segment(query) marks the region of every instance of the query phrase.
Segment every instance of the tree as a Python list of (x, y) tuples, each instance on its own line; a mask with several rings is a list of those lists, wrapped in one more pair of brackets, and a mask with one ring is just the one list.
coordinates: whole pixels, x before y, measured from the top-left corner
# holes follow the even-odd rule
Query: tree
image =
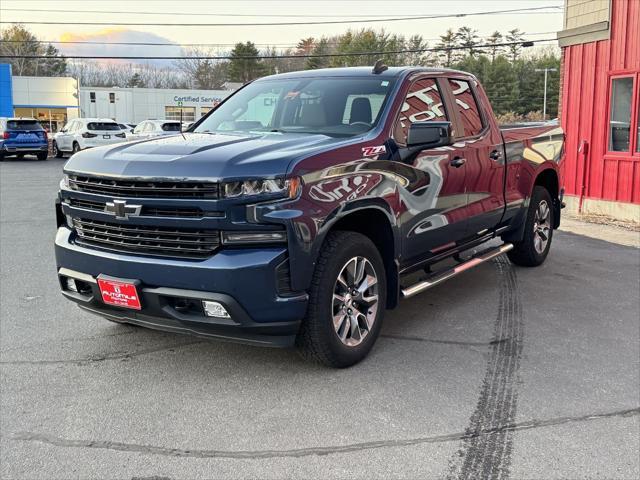
[(228, 62), (218, 61), (200, 57), (207, 57), (216, 56), (220, 53), (210, 49), (191, 48), (183, 51), (184, 58), (175, 62), (175, 66), (183, 72), (190, 80), (193, 87), (203, 89), (220, 89), (224, 83), (228, 80)]
[(46, 45), (22, 25), (13, 25), (0, 33), (0, 58), (4, 56), (24, 55), (25, 56), (44, 56), (48, 57), (44, 59), (34, 58), (8, 58), (7, 61), (11, 64), (13, 73), (19, 76), (57, 76), (64, 75), (67, 69), (66, 60), (54, 46), (50, 44)]
[(450, 28), (442, 35), (440, 35), (440, 41), (435, 47), (440, 50), (438, 52), (438, 57), (443, 65), (448, 68), (456, 61), (459, 56), (455, 49), (458, 45), (458, 38), (456, 33)]
[(514, 43), (508, 46), (509, 56), (511, 62), (515, 63), (520, 55), (522, 48), (521, 42), (525, 41), (523, 40), (524, 32), (522, 32), (517, 28), (509, 31), (505, 38), (508, 43)]
[[(259, 52), (253, 42), (249, 41), (245, 43), (237, 43), (229, 56), (231, 57), (228, 70), (230, 80), (232, 81), (245, 83), (261, 76), (264, 72), (264, 66), (257, 57), (259, 56)], [(247, 57), (255, 57), (253, 58), (245, 58)]]
[(479, 38), (477, 34), (477, 30), (472, 29), (469, 27), (464, 26), (459, 29), (455, 35), (458, 41), (459, 46), (464, 48), (467, 52), (469, 56), (473, 57), (477, 54), (485, 53), (476, 46), (479, 44)]
[(136, 72), (131, 77), (127, 83), (127, 87), (142, 87), (143, 85), (142, 79), (140, 75), (140, 73)]
[(406, 54), (403, 63), (408, 65), (425, 66), (430, 66), (435, 63), (435, 59), (432, 53), (425, 51), (429, 47), (428, 42), (425, 41), (421, 35), (412, 35), (406, 44), (406, 49), (414, 51)]
[[(305, 66), (305, 69), (313, 69), (324, 68), (329, 65), (329, 57), (312, 57), (307, 59)], [(326, 37), (322, 37), (315, 45), (311, 53), (313, 55), (327, 55), (329, 52), (329, 41)]]
[(496, 56), (500, 54), (503, 48), (497, 45), (503, 42), (503, 38), (502, 34), (498, 31), (494, 31), (494, 33), (490, 36), (488, 38), (486, 42), (489, 45), (488, 50), (490, 54), (492, 63), (495, 60)]

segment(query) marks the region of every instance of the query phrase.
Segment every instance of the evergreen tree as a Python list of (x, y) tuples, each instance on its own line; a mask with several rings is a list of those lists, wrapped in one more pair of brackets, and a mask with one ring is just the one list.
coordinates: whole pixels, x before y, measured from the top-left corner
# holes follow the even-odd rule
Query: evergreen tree
[(458, 59), (459, 55), (455, 49), (458, 45), (458, 38), (456, 34), (452, 29), (448, 29), (443, 35), (440, 35), (440, 41), (435, 47), (439, 49), (438, 56), (441, 64), (448, 68), (452, 66), (454, 62)]
[(508, 43), (515, 43), (508, 46), (509, 57), (512, 63), (515, 63), (519, 57), (522, 49), (521, 42), (525, 41), (523, 40), (524, 32), (522, 32), (517, 28), (509, 31), (505, 38)]
[[(329, 57), (312, 57), (307, 59), (305, 66), (305, 69), (313, 69), (324, 68), (329, 65)], [(315, 45), (311, 53), (313, 55), (325, 55), (329, 53), (329, 42), (326, 37), (322, 37)]]
[(127, 83), (126, 87), (142, 87), (144, 86), (143, 81), (141, 75), (137, 72), (136, 71), (131, 77)]
[(503, 36), (499, 31), (495, 31), (491, 36), (489, 36), (486, 42), (489, 45), (488, 50), (491, 57), (491, 61), (493, 62), (497, 56), (502, 52), (502, 47), (498, 46), (498, 44), (503, 43)]
[(458, 45), (466, 50), (468, 55), (474, 57), (475, 55), (485, 53), (476, 46), (479, 44), (479, 38), (477, 34), (477, 30), (472, 29), (469, 27), (464, 26), (459, 29), (455, 35), (458, 41)]
[(258, 58), (259, 52), (253, 43), (249, 41), (245, 43), (237, 43), (231, 53), (228, 71), (230, 80), (232, 81), (245, 83), (259, 77), (264, 74), (264, 66)]

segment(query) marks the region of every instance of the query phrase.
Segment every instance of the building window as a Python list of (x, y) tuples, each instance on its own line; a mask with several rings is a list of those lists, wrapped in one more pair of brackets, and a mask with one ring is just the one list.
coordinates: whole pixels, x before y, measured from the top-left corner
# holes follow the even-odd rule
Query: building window
[(181, 110), (182, 112), (182, 122), (195, 122), (195, 107), (185, 107), (169, 106), (165, 106), (165, 120), (181, 120)]
[(109, 102), (111, 103), (115, 103), (115, 93), (111, 92), (109, 94)]
[(90, 102), (92, 103), (96, 103), (96, 94), (95, 92), (91, 92), (89, 93), (90, 97)]
[(609, 130), (609, 151), (626, 152), (630, 151), (631, 113), (632, 111), (633, 77), (612, 78), (611, 88)]
[(201, 107), (201, 117), (205, 116), (213, 107)]
[(479, 108), (469, 82), (464, 80), (453, 79), (449, 79), (449, 84), (455, 99), (456, 108), (462, 121), (462, 125), (464, 129), (462, 136), (469, 137), (479, 135), (483, 128), (483, 123), (480, 115)]

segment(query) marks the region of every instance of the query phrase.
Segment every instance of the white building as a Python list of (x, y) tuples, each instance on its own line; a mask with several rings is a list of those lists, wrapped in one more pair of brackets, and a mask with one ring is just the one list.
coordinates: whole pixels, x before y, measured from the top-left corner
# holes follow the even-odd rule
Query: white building
[(0, 63), (0, 116), (32, 117), (40, 121), (44, 127), (52, 132), (56, 132), (71, 119), (81, 117), (92, 117), (111, 118), (119, 122), (136, 124), (147, 119), (163, 119), (180, 120), (182, 110), (182, 120), (187, 123), (197, 120), (230, 94), (233, 90), (211, 90), (84, 87), (80, 85), (77, 79), (66, 77), (42, 77), (12, 76), (10, 65)]
[(78, 91), (78, 80), (68, 77), (46, 77), (12, 76), (12, 103), (13, 115), (19, 117), (31, 117), (38, 120), (51, 131), (56, 131), (69, 120), (79, 116)]
[(128, 88), (80, 87), (80, 113), (82, 117), (92, 117), (111, 118), (120, 122), (136, 124), (147, 119), (161, 119), (180, 120), (180, 113), (182, 110), (182, 121), (187, 122), (192, 122), (204, 115), (232, 92), (228, 90), (193, 90), (171, 89)]

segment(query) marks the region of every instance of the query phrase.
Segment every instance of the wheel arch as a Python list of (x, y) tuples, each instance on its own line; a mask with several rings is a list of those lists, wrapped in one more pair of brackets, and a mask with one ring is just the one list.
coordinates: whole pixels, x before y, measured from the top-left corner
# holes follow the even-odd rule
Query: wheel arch
[(339, 230), (357, 232), (369, 238), (379, 251), (383, 261), (387, 283), (387, 308), (393, 308), (397, 305), (399, 298), (399, 270), (396, 258), (399, 251), (397, 243), (398, 236), (395, 231), (395, 220), (388, 208), (375, 204), (356, 204), (343, 209), (324, 225), (322, 237), (319, 242), (320, 246), (329, 232)]
[(553, 228), (556, 229), (560, 226), (560, 218), (561, 202), (559, 197), (560, 193), (559, 176), (557, 172), (554, 168), (546, 168), (537, 174), (531, 189), (531, 194), (533, 194), (533, 190), (536, 186), (540, 186), (546, 189), (549, 193), (552, 199), (553, 204), (554, 220)]

